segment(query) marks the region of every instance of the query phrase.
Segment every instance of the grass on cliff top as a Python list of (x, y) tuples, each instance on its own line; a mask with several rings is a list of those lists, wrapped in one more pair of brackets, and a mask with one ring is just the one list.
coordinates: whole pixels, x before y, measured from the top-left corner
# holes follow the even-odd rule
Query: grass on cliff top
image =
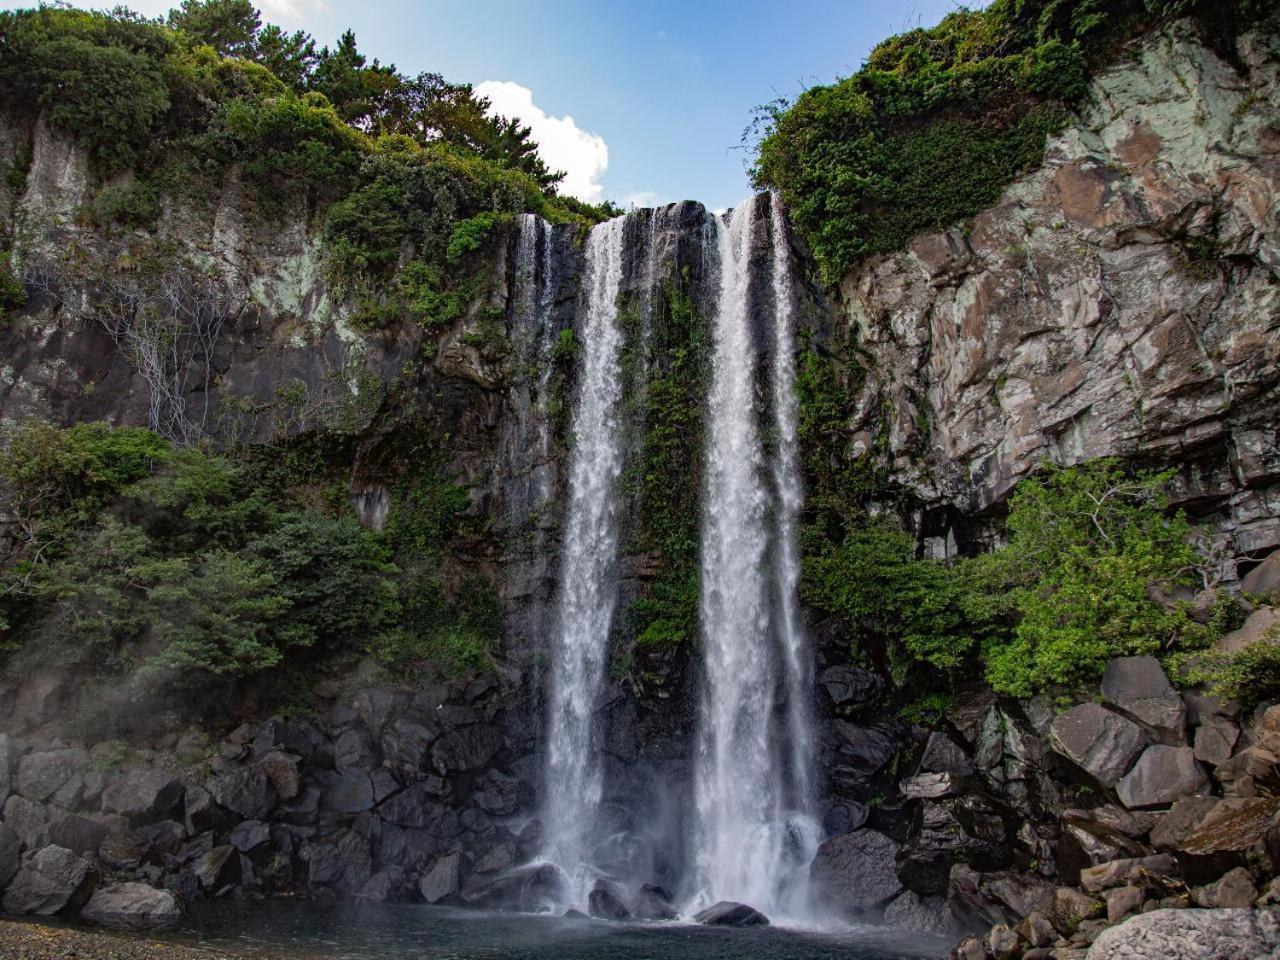
[(1047, 135), (1062, 127), (1087, 94), (1090, 74), (1114, 59), (1124, 43), (1178, 17), (1193, 16), (1211, 41), (1229, 39), (1272, 7), (1268, 0), (997, 0), (984, 10), (958, 9), (933, 28), (913, 30), (880, 43), (855, 75), (761, 107), (746, 137), (759, 137), (752, 174), (756, 187), (778, 189), (814, 254), (825, 282), (834, 283), (864, 258), (900, 250), (919, 232), (960, 221), (993, 204), (1013, 177), (1041, 162)]

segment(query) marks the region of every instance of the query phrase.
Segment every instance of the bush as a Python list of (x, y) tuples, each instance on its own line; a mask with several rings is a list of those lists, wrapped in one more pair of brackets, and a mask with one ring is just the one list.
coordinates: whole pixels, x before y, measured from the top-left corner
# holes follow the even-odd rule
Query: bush
[(1178, 663), (1183, 669), (1179, 671), (1181, 682), (1187, 685), (1207, 685), (1212, 694), (1225, 702), (1236, 700), (1244, 710), (1252, 710), (1256, 705), (1280, 698), (1280, 629), (1273, 628), (1241, 651), (1233, 654), (1226, 654), (1215, 651), (1180, 657)]
[(9, 311), (21, 309), (27, 303), (27, 292), (25, 286), (12, 272), (7, 263), (0, 262), (0, 319)]

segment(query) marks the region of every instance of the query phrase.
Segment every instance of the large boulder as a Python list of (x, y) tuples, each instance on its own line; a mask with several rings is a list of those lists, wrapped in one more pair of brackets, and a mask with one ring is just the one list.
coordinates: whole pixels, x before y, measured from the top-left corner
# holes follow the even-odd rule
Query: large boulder
[(486, 812), (494, 816), (508, 816), (516, 811), (519, 800), (519, 780), (498, 770), (490, 770), (477, 780), (473, 795), (473, 799), (476, 805)]
[(567, 878), (561, 870), (553, 864), (542, 863), (513, 868), (495, 877), (473, 876), (464, 887), (461, 894), (464, 901), (470, 905), (482, 908), (519, 912), (543, 912), (564, 901), (569, 886)]
[(234, 846), (227, 844), (210, 849), (196, 859), (192, 867), (192, 871), (202, 889), (211, 896), (220, 896), (225, 895), (241, 882), (243, 876), (240, 853)]
[(418, 886), (423, 899), (428, 903), (434, 904), (458, 894), (460, 886), (461, 854), (456, 851), (436, 857), (420, 878)]
[(341, 814), (354, 815), (370, 809), (374, 806), (374, 789), (370, 775), (361, 768), (353, 766), (345, 769), (325, 790), (322, 796), (322, 807)]
[(97, 878), (96, 870), (89, 861), (64, 848), (53, 846), (46, 846), (21, 868), (8, 887), (2, 902), (4, 911), (13, 914), (53, 915), (64, 910), (75, 910), (85, 903), (91, 894)]
[(181, 780), (172, 774), (156, 768), (126, 770), (104, 789), (101, 803), (104, 811), (117, 813), (124, 817), (133, 825), (139, 825), (168, 817), (182, 802), (185, 788)]
[(636, 918), (646, 920), (674, 920), (679, 915), (673, 904), (673, 898), (670, 892), (661, 886), (647, 883), (642, 885), (633, 902), (632, 911)]
[(6, 825), (0, 822), (0, 891), (4, 890), (19, 870), (22, 842), (16, 833)]
[(4, 804), (12, 791), (15, 768), (17, 762), (15, 749), (11, 737), (6, 733), (0, 733), (0, 807)]
[(1218, 651), (1225, 654), (1236, 654), (1255, 643), (1275, 629), (1280, 623), (1280, 610), (1269, 606), (1265, 606), (1253, 611), (1241, 627), (1222, 636), (1217, 643)]
[(16, 791), (28, 799), (39, 802), (46, 802), (62, 787), (88, 765), (88, 755), (81, 749), (66, 749), (53, 751), (30, 753), (19, 762), (16, 780)]
[(1275, 550), (1246, 574), (1240, 581), (1241, 591), (1245, 594), (1258, 597), (1268, 598), (1280, 593), (1280, 550)]
[(1181, 798), (1205, 792), (1208, 786), (1208, 778), (1196, 760), (1192, 748), (1158, 744), (1150, 747), (1145, 751), (1129, 773), (1124, 776), (1116, 786), (1117, 794), (1126, 808), (1135, 809), (1166, 806)]
[(1174, 859), (1166, 854), (1158, 854), (1150, 857), (1117, 859), (1081, 870), (1080, 881), (1081, 886), (1086, 892), (1095, 894), (1139, 879), (1146, 873), (1168, 876), (1176, 876), (1177, 868)]
[(694, 921), (705, 925), (743, 927), (768, 925), (769, 921), (762, 913), (747, 905), (730, 901), (722, 901), (694, 915)]
[(871, 672), (849, 664), (839, 664), (823, 670), (818, 678), (821, 687), (825, 690), (837, 712), (844, 714), (856, 713), (878, 702), (883, 690), (883, 681), (879, 676)]
[(1150, 656), (1116, 658), (1106, 666), (1101, 686), (1103, 700), (1121, 712), (1137, 720), (1155, 733), (1162, 742), (1177, 745), (1184, 743), (1187, 713), (1185, 704), (1168, 679), (1158, 660)]
[(886, 907), (884, 915), (885, 923), (894, 927), (931, 936), (950, 937), (956, 933), (957, 925), (948, 908), (945, 900), (939, 897), (922, 898), (912, 890), (906, 890)]
[(237, 814), (242, 819), (267, 819), (277, 802), (277, 796), (271, 780), (263, 769), (255, 767), (239, 767), (213, 779), (210, 791), (220, 806)]
[(1276, 956), (1280, 948), (1280, 913), (1267, 910), (1232, 909), (1163, 909), (1135, 916), (1116, 926), (1103, 931), (1089, 949), (1086, 960), (1258, 960)]
[(405, 827), (431, 829), (440, 834), (449, 833), (444, 827), (447, 821), (457, 822), (457, 814), (439, 800), (446, 791), (444, 784), (436, 778), (429, 778), (410, 785), (378, 806), (377, 813), (382, 820)]
[(631, 919), (632, 914), (624, 902), (621, 891), (615, 884), (602, 880), (598, 880), (588, 896), (588, 914), (593, 917), (618, 921)]
[(503, 746), (503, 733), (498, 727), (485, 725), (478, 725), (448, 732), (432, 745), (431, 755), (435, 769), (442, 775), (453, 772), (474, 770), (483, 767), (489, 763)]
[(44, 805), (27, 799), (17, 794), (12, 794), (4, 804), (3, 817), (4, 823), (16, 833), (27, 849), (37, 849), (47, 844), (48, 832), (49, 811)]
[(856, 912), (882, 906), (900, 894), (903, 888), (897, 874), (895, 861), (900, 848), (892, 839), (872, 829), (862, 829), (829, 839), (820, 846), (810, 866), (811, 881), (834, 905), (847, 912)]
[(176, 923), (182, 916), (181, 903), (171, 891), (157, 889), (142, 883), (130, 882), (102, 887), (95, 891), (79, 914), (82, 919), (105, 925), (135, 928), (164, 926)]
[(1176, 855), (1188, 880), (1194, 883), (1208, 882), (1232, 868), (1247, 865), (1250, 850), (1266, 836), (1274, 821), (1280, 801), (1275, 798), (1240, 798), (1228, 797), (1219, 801), (1191, 828), (1183, 834), (1175, 849)]
[(305, 856), (309, 863), (308, 880), (312, 887), (327, 887), (343, 893), (357, 893), (370, 878), (372, 873), (372, 857), (369, 841), (355, 831), (342, 829), (320, 841), (307, 844)]
[(82, 855), (91, 855), (96, 853), (102, 843), (111, 832), (110, 826), (103, 822), (63, 811), (54, 811), (48, 826), (48, 838), (51, 843), (71, 850)]
[(1099, 704), (1083, 703), (1055, 718), (1050, 729), (1049, 740), (1055, 750), (1069, 759), (1105, 787), (1112, 787), (1120, 780), (1141, 754), (1148, 741), (1147, 736), (1137, 724)]

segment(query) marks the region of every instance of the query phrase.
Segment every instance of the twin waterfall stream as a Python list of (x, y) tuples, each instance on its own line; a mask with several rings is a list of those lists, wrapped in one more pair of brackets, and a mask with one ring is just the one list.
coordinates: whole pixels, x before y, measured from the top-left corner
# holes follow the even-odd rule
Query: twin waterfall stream
[[(684, 232), (685, 241), (698, 245), (705, 281), (711, 353), (710, 380), (705, 400), (701, 537), (700, 632), (699, 714), (692, 744), (689, 797), (677, 827), (683, 864), (670, 890), (681, 913), (688, 916), (725, 899), (747, 903), (775, 920), (804, 920), (809, 914), (807, 869), (819, 839), (811, 780), (810, 661), (795, 601), (799, 564), (794, 538), (802, 497), (796, 451), (795, 342), (796, 294), (786, 219), (777, 197), (759, 195), (724, 216), (702, 211), (699, 227)], [(640, 310), (637, 354), (646, 363), (659, 282), (675, 268), (669, 247), (658, 243), (662, 209), (632, 213), (595, 226), (586, 241), (574, 324), (577, 351), (562, 543), (552, 623), (548, 623), (548, 708), (542, 820), (543, 858), (566, 875), (564, 908), (584, 909), (597, 883), (635, 887), (656, 880), (639, 867), (629, 876), (598, 851), (612, 829), (601, 818), (607, 767), (599, 717), (618, 620), (622, 513), (620, 480), (632, 451), (623, 435), (626, 334), (619, 310), (625, 287), (639, 293), (626, 302)], [(535, 351), (541, 369), (548, 369), (547, 305), (553, 285), (552, 229), (532, 215), (523, 216), (516, 255), (514, 302), (525, 330), (543, 330)], [(541, 426), (522, 424), (517, 442), (547, 451), (545, 376), (528, 389)], [(549, 497), (544, 481), (533, 499)]]

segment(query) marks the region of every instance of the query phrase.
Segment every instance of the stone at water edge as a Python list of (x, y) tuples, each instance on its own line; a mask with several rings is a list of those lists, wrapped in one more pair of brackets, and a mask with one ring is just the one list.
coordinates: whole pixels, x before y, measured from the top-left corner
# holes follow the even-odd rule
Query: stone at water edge
[(761, 913), (748, 905), (730, 901), (722, 901), (695, 915), (694, 920), (700, 924), (739, 927), (768, 925), (770, 920)]
[(663, 887), (653, 884), (643, 884), (633, 903), (633, 913), (636, 918), (647, 920), (674, 920), (679, 916), (678, 911), (674, 908), (671, 894)]
[(631, 912), (622, 900), (614, 885), (603, 881), (597, 881), (595, 888), (591, 890), (588, 899), (588, 912), (592, 917), (611, 920), (626, 920), (631, 919)]
[(181, 904), (171, 891), (157, 889), (146, 884), (130, 882), (101, 888), (96, 890), (79, 914), (82, 919), (109, 926), (137, 927), (150, 927), (165, 926), (177, 922), (182, 916)]
[(897, 896), (904, 889), (895, 868), (899, 845), (887, 836), (871, 829), (863, 829), (829, 839), (820, 846), (810, 867), (810, 876), (815, 885), (841, 908), (852, 911), (878, 907)]
[(19, 870), (22, 844), (20, 839), (14, 831), (3, 823), (0, 823), (0, 891), (4, 890)]
[(1086, 960), (1252, 960), (1276, 956), (1280, 948), (1280, 913), (1268, 910), (1233, 909), (1162, 909), (1133, 917), (1102, 932), (1089, 949)]
[(2, 901), (4, 911), (13, 914), (53, 915), (69, 907), (74, 910), (89, 898), (97, 879), (97, 872), (90, 862), (61, 847), (46, 846), (21, 868), (9, 886)]
[(423, 874), (419, 882), (419, 890), (426, 903), (434, 904), (459, 892), (460, 884), (461, 853), (456, 851), (437, 857)]

